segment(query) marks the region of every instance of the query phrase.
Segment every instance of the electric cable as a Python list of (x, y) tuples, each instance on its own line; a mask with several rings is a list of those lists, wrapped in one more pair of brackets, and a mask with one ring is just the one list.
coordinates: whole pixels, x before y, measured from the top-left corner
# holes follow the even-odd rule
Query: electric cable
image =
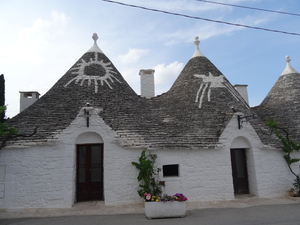
[(226, 3), (217, 2), (213, 1), (203, 0), (195, 0), (198, 1), (209, 3), (222, 5), (236, 7), (248, 9), (252, 10), (256, 10), (268, 12), (275, 13), (290, 15), (295, 16), (300, 16), (300, 14), (287, 12), (281, 11), (272, 10), (259, 8), (244, 6), (232, 4)]
[(281, 33), (284, 34), (300, 36), (300, 33), (289, 32), (278, 30), (271, 29), (253, 26), (229, 22), (216, 20), (205, 18), (193, 16), (177, 13), (175, 13), (167, 11), (155, 9), (141, 6), (124, 3), (110, 0), (101, 0), (103, 1), (117, 4), (130, 7), (139, 8), (145, 10), (163, 13), (171, 15), (184, 17), (194, 19), (202, 20), (211, 22), (224, 24), (234, 26), (243, 27), (253, 29), (261, 30), (271, 32)]

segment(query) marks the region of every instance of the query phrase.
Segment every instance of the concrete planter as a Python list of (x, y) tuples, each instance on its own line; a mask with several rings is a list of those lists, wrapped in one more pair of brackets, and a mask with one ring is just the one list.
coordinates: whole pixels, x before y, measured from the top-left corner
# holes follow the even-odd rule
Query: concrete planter
[(180, 202), (176, 201), (172, 202), (145, 202), (145, 212), (146, 216), (148, 219), (157, 218), (176, 217), (185, 217), (186, 211), (186, 202), (184, 201)]

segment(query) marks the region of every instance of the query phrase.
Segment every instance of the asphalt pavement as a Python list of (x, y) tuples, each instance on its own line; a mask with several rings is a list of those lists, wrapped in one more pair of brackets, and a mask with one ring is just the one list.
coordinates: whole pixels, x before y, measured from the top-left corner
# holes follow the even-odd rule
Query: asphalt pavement
[(187, 206), (186, 218), (177, 218), (155, 219), (149, 220), (145, 217), (143, 205), (139, 204), (116, 206), (106, 206), (100, 202), (94, 202), (75, 204), (74, 207), (67, 209), (26, 209), (0, 210), (0, 225), (77, 225), (81, 224), (88, 225), (95, 225), (99, 224), (104, 225), (120, 224), (124, 225), (135, 224), (147, 224), (163, 225), (170, 224), (174, 225), (181, 224), (188, 225), (192, 224), (211, 225), (251, 225), (255, 224), (262, 225), (300, 225), (300, 202), (299, 198), (290, 198), (292, 197), (266, 199), (251, 197), (247, 197), (230, 201), (206, 202), (189, 202)]

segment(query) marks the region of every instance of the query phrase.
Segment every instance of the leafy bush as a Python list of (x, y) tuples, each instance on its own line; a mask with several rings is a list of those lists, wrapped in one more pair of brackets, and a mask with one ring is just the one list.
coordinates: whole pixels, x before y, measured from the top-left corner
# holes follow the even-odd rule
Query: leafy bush
[(139, 196), (145, 198), (145, 194), (149, 194), (152, 196), (160, 196), (162, 193), (162, 187), (165, 187), (165, 183), (164, 181), (160, 181), (157, 179), (158, 175), (161, 170), (161, 169), (154, 166), (157, 156), (156, 154), (146, 153), (146, 150), (143, 150), (139, 159), (139, 162), (132, 162), (132, 166), (133, 165), (140, 171), (138, 175), (137, 179), (140, 183), (138, 192)]

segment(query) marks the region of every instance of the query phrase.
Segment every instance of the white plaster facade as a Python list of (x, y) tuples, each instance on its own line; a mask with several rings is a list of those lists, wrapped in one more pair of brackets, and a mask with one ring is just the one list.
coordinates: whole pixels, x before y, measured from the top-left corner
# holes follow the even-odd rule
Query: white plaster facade
[[(245, 148), (246, 151), (250, 194), (260, 197), (279, 197), (285, 195), (287, 190), (291, 188), (291, 184), (294, 178), (290, 172), (283, 157), (282, 151), (268, 146), (264, 146), (250, 123), (243, 123), (241, 129), (237, 129), (238, 124), (237, 121), (238, 112), (231, 120), (224, 131), (220, 138), (220, 142), (225, 143), (224, 150), (234, 148)], [(294, 165), (294, 170), (299, 166)]]
[[(5, 181), (0, 181), (0, 186), (3, 185), (4, 198), (0, 198), (0, 208), (41, 208), (70, 207), (75, 203), (76, 155), (76, 144), (87, 142), (92, 143), (103, 140), (104, 146), (104, 184), (105, 204), (120, 204), (127, 203), (137, 198), (131, 189), (135, 186), (136, 178), (132, 175), (137, 173), (130, 163), (135, 160), (140, 153), (138, 150), (125, 150), (121, 147), (116, 133), (111, 128), (106, 125), (96, 112), (97, 110), (91, 111), (90, 126), (86, 128), (86, 118), (78, 116), (83, 114), (83, 109), (72, 123), (72, 124), (59, 135), (57, 141), (47, 145), (44, 143), (33, 145), (29, 144), (23, 146), (4, 148), (0, 153), (0, 166), (5, 169)], [(130, 195), (123, 195), (127, 191)]]
[[(122, 148), (123, 144), (116, 132), (106, 125), (97, 113), (100, 109), (90, 110), (90, 126), (86, 127), (86, 118), (82, 117), (83, 109), (72, 124), (59, 135), (56, 142), (36, 144), (28, 143), (24, 146), (6, 147), (0, 151), (0, 208), (54, 208), (71, 207), (76, 201), (76, 144), (104, 142), (104, 201), (106, 205), (111, 205), (142, 202), (137, 193), (138, 183), (136, 179), (138, 172), (131, 162), (138, 160), (142, 149), (134, 149)], [(262, 145), (255, 131), (249, 123), (243, 123), (243, 128), (238, 130), (237, 115), (234, 115), (220, 137), (220, 147), (213, 149), (193, 149), (189, 150), (173, 149), (156, 150), (150, 151), (157, 154), (157, 167), (169, 164), (179, 164), (179, 177), (160, 178), (166, 181), (165, 194), (184, 193), (191, 201), (231, 200), (235, 198), (233, 188), (232, 173), (230, 157), (230, 148), (246, 148), (250, 193), (259, 197), (274, 197), (283, 196), (291, 186), (293, 178), (287, 167), (280, 151)], [(293, 168), (299, 168), (299, 164)]]
[[(164, 193), (168, 194), (183, 193), (191, 202), (202, 201), (233, 200), (235, 196), (231, 152), (241, 148), (246, 157), (248, 181), (247, 192), (258, 197), (277, 197), (285, 195), (292, 185), (294, 178), (291, 174), (280, 150), (264, 145), (253, 127), (243, 120), (239, 124), (238, 116), (245, 116), (240, 112), (233, 114), (232, 110), (236, 111), (241, 108), (249, 112), (246, 88), (241, 91), (239, 95), (227, 80), (200, 52), (198, 36), (195, 41), (196, 49), (193, 55), (190, 68), (184, 69), (169, 94), (159, 101), (151, 101), (148, 109), (146, 98), (138, 98), (96, 44), (98, 37), (94, 34), (94, 46), (64, 75), (67, 79), (55, 85), (53, 90), (44, 101), (37, 101), (30, 111), (25, 110), (15, 124), (22, 128), (27, 124), (33, 126), (42, 125), (38, 138), (23, 139), (9, 144), (0, 151), (0, 208), (58, 208), (71, 207), (76, 203), (77, 167), (77, 145), (86, 144), (103, 144), (103, 197), (106, 205), (124, 204), (141, 202), (143, 200), (137, 195), (138, 183), (137, 179), (138, 171), (130, 162), (137, 161), (143, 149), (134, 146), (150, 146), (150, 151), (158, 156), (156, 166), (161, 168), (165, 165), (178, 165), (178, 176), (160, 177), (166, 184)], [(141, 97), (154, 98), (154, 70), (141, 70)], [(61, 92), (70, 95), (68, 88), (83, 92), (76, 92), (73, 98), (61, 100), (69, 104), (60, 104), (60, 109), (73, 109), (58, 115), (64, 118), (59, 121), (53, 121), (50, 115), (57, 112), (53, 107), (45, 108), (61, 97)], [(93, 101), (101, 108), (85, 107), (76, 115), (80, 107), (74, 103), (90, 98), (92, 94), (97, 94)], [(287, 66), (283, 74), (297, 72), (288, 64), (291, 59), (287, 58)], [(154, 111), (155, 118), (140, 116)], [(297, 174), (300, 167), (299, 162), (292, 166)], [(181, 133), (171, 134), (177, 129), (186, 129)], [(172, 126), (164, 130), (164, 126), (168, 121)], [(175, 124), (181, 122), (192, 128)], [(213, 114), (219, 106), (220, 114)], [(178, 106), (174, 109), (165, 103)], [(200, 83), (195, 83), (194, 78), (199, 78)], [(177, 96), (180, 101), (170, 101)], [(58, 132), (54, 139), (51, 132)], [(85, 165), (85, 171), (91, 171), (89, 167)], [(130, 110), (133, 106), (141, 107), (137, 109)], [(163, 138), (170, 138), (165, 144)], [(300, 158), (300, 152), (293, 156)], [(52, 138), (47, 140), (39, 139), (45, 137)], [(210, 66), (205, 71), (203, 65)], [(92, 69), (87, 74), (85, 68)], [(187, 98), (180, 98), (187, 93)], [(77, 117), (70, 123), (70, 118)], [(144, 134), (141, 130), (151, 132)], [(240, 85), (237, 89), (246, 87)], [(104, 108), (110, 106), (110, 111)], [(155, 145), (156, 140), (161, 144)], [(87, 90), (91, 86), (93, 90)], [(39, 122), (35, 122), (38, 116)], [(165, 108), (161, 104), (166, 104)], [(48, 112), (43, 114), (43, 110)], [(179, 146), (184, 146), (182, 150)], [(117, 95), (118, 90), (121, 94)]]

